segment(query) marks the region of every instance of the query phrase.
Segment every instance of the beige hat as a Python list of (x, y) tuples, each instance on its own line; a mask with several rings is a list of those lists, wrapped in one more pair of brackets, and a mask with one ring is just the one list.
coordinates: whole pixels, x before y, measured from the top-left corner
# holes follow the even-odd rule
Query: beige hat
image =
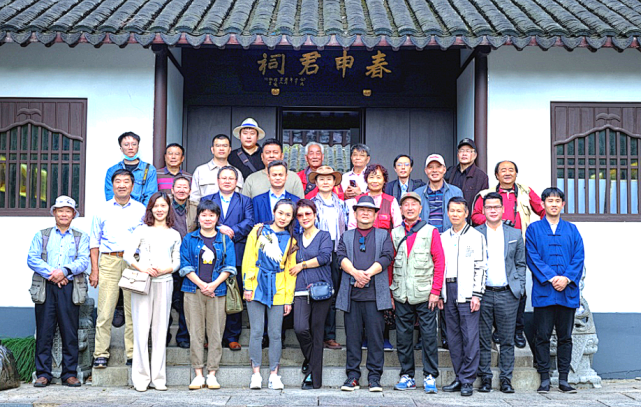
[(240, 131), (244, 128), (251, 128), (257, 130), (258, 134), (258, 140), (262, 140), (265, 136), (265, 131), (259, 127), (256, 121), (252, 118), (246, 118), (239, 127), (234, 128), (233, 133), (234, 137), (240, 140)]
[(414, 199), (420, 203), (422, 202), (420, 197), (417, 193), (412, 191), (413, 192), (408, 192), (403, 195), (400, 199), (400, 205), (402, 205), (405, 200), (409, 198), (410, 198)]
[(60, 195), (56, 200), (53, 206), (50, 208), (50, 212), (53, 217), (54, 211), (54, 209), (65, 207), (68, 207), (73, 209), (75, 213), (74, 219), (75, 218), (79, 217), (79, 213), (76, 207), (76, 203), (74, 199), (70, 197), (64, 195)]
[(431, 162), (435, 161), (440, 163), (441, 165), (446, 166), (444, 158), (439, 154), (432, 154), (428, 156), (425, 163), (425, 167), (427, 167), (430, 163)]
[(308, 177), (310, 183), (314, 184), (316, 183), (316, 179), (318, 175), (334, 175), (334, 185), (336, 186), (340, 185), (342, 179), (342, 175), (340, 172), (334, 171), (331, 166), (324, 165), (320, 167), (315, 171), (311, 172)]

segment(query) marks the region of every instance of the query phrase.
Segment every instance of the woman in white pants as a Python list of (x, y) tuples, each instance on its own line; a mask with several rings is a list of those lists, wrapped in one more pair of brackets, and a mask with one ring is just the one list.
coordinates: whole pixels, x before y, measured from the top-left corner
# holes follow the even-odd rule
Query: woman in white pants
[[(134, 231), (131, 241), (124, 253), (124, 258), (132, 268), (150, 275), (151, 281), (150, 289), (147, 295), (131, 293), (131, 304), (134, 335), (134, 351), (132, 367), (132, 381), (137, 391), (144, 392), (151, 385), (157, 390), (166, 390), (166, 341), (173, 287), (172, 273), (179, 270), (181, 238), (179, 232), (171, 228), (175, 218), (169, 195), (159, 192), (152, 195), (147, 206), (144, 223)], [(149, 359), (148, 344), (150, 329), (152, 338), (152, 347), (151, 364)], [(139, 251), (139, 260), (135, 259), (134, 254)]]

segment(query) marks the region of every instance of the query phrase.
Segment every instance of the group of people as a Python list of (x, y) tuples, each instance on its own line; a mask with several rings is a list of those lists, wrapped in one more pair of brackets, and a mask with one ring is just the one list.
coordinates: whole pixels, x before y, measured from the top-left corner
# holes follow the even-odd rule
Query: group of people
[[(51, 209), (56, 225), (36, 233), (29, 250), (28, 266), (45, 281), (46, 299), (36, 305), (36, 388), (51, 383), (51, 350), (56, 324), (60, 329), (63, 346), (62, 384), (80, 387), (77, 377), (79, 292), (87, 268), (89, 284), (98, 290), (94, 369), (108, 366), (112, 321), (120, 296), (124, 307), (126, 356), (136, 391), (166, 390), (166, 352), (172, 307), (179, 313), (176, 345), (188, 349), (195, 376), (188, 388), (221, 388), (217, 379), (223, 348), (240, 351), (241, 314), (226, 314), (227, 282), (235, 278), (244, 300), (249, 318), (250, 389), (261, 389), (262, 348), (268, 348), (269, 377), (267, 384), (270, 389), (284, 389), (279, 373), (284, 319), (293, 314), (293, 326), (304, 357), (302, 389), (319, 389), (322, 385), (323, 349), (342, 349), (336, 338), (336, 310), (344, 311), (346, 340), (346, 380), (340, 389), (350, 392), (360, 388), (362, 349), (367, 348), (368, 390), (380, 392), (385, 350), (392, 350), (388, 331), (395, 326), (397, 352), (401, 367), (397, 390), (417, 389), (414, 350), (422, 349), (423, 390), (437, 393), (438, 346), (449, 348), (456, 379), (441, 390), (471, 396), (476, 376), (481, 376), (480, 392), (492, 391), (491, 342), (499, 344), (500, 391), (513, 393), (514, 346), (525, 347), (524, 321), (526, 269), (532, 272), (535, 334), (534, 355), (541, 380), (539, 392), (550, 391), (550, 340), (554, 328), (558, 337), (559, 391), (575, 392), (568, 382), (574, 314), (579, 305), (579, 283), (583, 270), (583, 242), (576, 227), (560, 218), (565, 201), (563, 190), (548, 187), (540, 197), (530, 188), (517, 182), (518, 167), (513, 161), (502, 161), (495, 166), (496, 186), (490, 189), (487, 175), (474, 164), (477, 154), (473, 139), (458, 142), (457, 164), (448, 169), (441, 154), (430, 154), (424, 162), (428, 183), (411, 178), (414, 159), (403, 153), (392, 162), (398, 179), (391, 181), (384, 165), (370, 163), (370, 147), (358, 143), (351, 147), (352, 170), (344, 175), (323, 164), (323, 146), (310, 141), (305, 149), (308, 168), (295, 174), (287, 166), (280, 141), (271, 138), (257, 144), (266, 134), (251, 117), (232, 131), (242, 146), (232, 151), (229, 135), (214, 135), (211, 150), (213, 158), (190, 174), (181, 169), (185, 151), (179, 144), (169, 144), (165, 154), (166, 167), (158, 170), (138, 157), (140, 137), (130, 131), (117, 138), (124, 158), (106, 172), (104, 205), (96, 210), (89, 235), (70, 226), (78, 213), (74, 199), (61, 195)], [(151, 276), (148, 295), (120, 289), (118, 283), (125, 268)], [(414, 330), (418, 329), (420, 340), (414, 344)], [(531, 223), (532, 212), (542, 219)]]

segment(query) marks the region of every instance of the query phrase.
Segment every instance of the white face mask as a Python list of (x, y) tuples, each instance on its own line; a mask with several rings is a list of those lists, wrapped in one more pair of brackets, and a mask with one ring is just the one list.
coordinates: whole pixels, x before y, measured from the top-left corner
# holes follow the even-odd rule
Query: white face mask
[(138, 159), (139, 159), (139, 152), (137, 152), (134, 157), (129, 157), (125, 154), (123, 152), (123, 160), (128, 161), (134, 161)]

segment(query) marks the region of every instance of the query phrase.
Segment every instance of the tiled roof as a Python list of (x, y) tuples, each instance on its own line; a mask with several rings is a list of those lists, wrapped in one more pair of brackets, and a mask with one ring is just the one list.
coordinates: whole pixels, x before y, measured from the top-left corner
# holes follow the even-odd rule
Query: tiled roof
[(553, 46), (599, 48), (603, 46), (621, 49), (638, 48), (641, 34), (641, 0), (284, 0), (0, 0), (0, 42), (14, 42), (25, 44), (32, 42), (73, 44), (87, 42), (97, 46), (103, 43), (128, 44), (184, 44), (192, 46), (238, 44), (247, 47), (253, 44), (275, 47), (281, 45), (304, 46), (364, 46), (371, 48), (378, 46), (429, 48), (467, 47), (512, 45), (520, 49), (529, 45), (537, 45), (545, 50)]

